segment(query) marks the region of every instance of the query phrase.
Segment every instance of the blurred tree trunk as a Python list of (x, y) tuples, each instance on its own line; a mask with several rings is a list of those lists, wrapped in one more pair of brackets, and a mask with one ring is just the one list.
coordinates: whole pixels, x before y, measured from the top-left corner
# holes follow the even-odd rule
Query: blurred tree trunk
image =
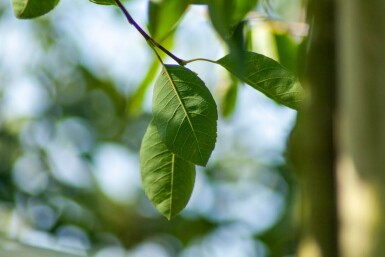
[(307, 47), (303, 83), (309, 95), (308, 101), (299, 113), (297, 124), (292, 136), (291, 148), (293, 161), (299, 173), (302, 191), (303, 204), (301, 222), (302, 234), (298, 252), (298, 257), (385, 257), (385, 77), (385, 1), (339, 0), (336, 7), (333, 0), (309, 0), (309, 23), (311, 27)]
[(336, 152), (334, 126), (335, 103), (337, 83), (336, 74), (335, 28), (335, 5), (334, 0), (313, 0), (308, 2), (308, 13), (310, 29), (306, 49), (302, 82), (308, 95), (308, 100), (299, 113), (296, 127), (292, 136), (291, 152), (294, 164), (299, 173), (302, 199), (301, 203), (302, 207), (300, 220), (301, 232), (301, 238), (298, 253), (299, 257), (339, 257), (336, 180)]
[(366, 1), (358, 0), (341, 0), (339, 7), (339, 56), (340, 88), (339, 92), (340, 108), (339, 116), (342, 121), (339, 132), (341, 148), (338, 168), (339, 175), (341, 222), (341, 244), (344, 257), (376, 257), (385, 256), (385, 14), (385, 1), (371, 0)]

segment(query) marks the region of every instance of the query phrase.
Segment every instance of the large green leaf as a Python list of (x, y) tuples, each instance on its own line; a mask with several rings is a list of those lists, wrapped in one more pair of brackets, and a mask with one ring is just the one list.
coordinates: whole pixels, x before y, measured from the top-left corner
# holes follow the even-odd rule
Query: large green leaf
[(272, 99), (291, 108), (297, 109), (298, 105), (303, 99), (303, 90), (296, 76), (295, 76), (288, 70), (272, 59), (257, 53), (249, 52), (243, 52), (243, 59), (242, 72), (234, 63), (233, 59), (229, 54), (216, 62), (237, 76), (242, 80)]
[(115, 0), (90, 0), (91, 2), (102, 5), (116, 5), (116, 4)]
[(151, 35), (155, 40), (162, 41), (173, 31), (183, 16), (189, 4), (189, 0), (150, 0), (148, 8), (149, 24), (149, 30)]
[(29, 19), (38, 17), (47, 13), (50, 11), (58, 4), (59, 0), (12, 0), (12, 4), (14, 11), (16, 17), (22, 19)]
[(166, 146), (161, 139), (154, 122), (151, 122), (144, 136), (141, 147), (140, 154), (141, 176), (144, 189), (147, 196), (159, 212), (163, 214), (169, 220), (179, 213), (187, 205), (193, 189), (195, 180), (195, 165), (182, 159), (168, 150)]
[(155, 85), (153, 100), (153, 111), (155, 123), (162, 139), (170, 150), (174, 153), (187, 160), (199, 165), (206, 165), (207, 162), (215, 146), (218, 114), (215, 102), (210, 92), (207, 88), (204, 83), (195, 73), (184, 67), (173, 65), (165, 65), (163, 70)]

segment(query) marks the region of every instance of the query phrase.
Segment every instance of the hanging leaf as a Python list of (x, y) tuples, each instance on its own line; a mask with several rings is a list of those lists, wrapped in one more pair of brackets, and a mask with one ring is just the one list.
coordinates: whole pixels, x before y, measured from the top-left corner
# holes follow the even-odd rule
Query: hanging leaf
[(278, 33), (275, 33), (274, 36), (276, 44), (276, 47), (279, 58), (279, 62), (285, 67), (286, 67), (295, 74), (298, 74), (298, 61), (299, 45), (294, 39), (292, 36), (286, 33), (282, 34)]
[(257, 53), (249, 52), (243, 52), (243, 60), (244, 64), (241, 72), (234, 64), (229, 54), (216, 62), (238, 77), (243, 81), (277, 102), (294, 109), (297, 109), (298, 105), (303, 99), (303, 90), (296, 76), (295, 76), (277, 62), (272, 59)]
[(92, 2), (96, 4), (103, 5), (116, 5), (116, 4), (115, 0), (89, 0)]
[(247, 32), (249, 25), (249, 21), (244, 19), (251, 10), (256, 7), (258, 0), (209, 0), (209, 13), (211, 22), (217, 33), (219, 34), (226, 44), (231, 55), (232, 61), (239, 70), (243, 61), (243, 57), (242, 52), (245, 52)]
[(215, 29), (222, 38), (226, 41), (231, 37), (233, 30), (239, 22), (241, 22), (252, 9), (256, 7), (258, 0), (208, 0), (209, 11), (210, 19)]
[(233, 13), (232, 18), (233, 22), (236, 23), (240, 22), (243, 18), (244, 19), (247, 14), (257, 6), (258, 0), (235, 0), (236, 6), (236, 8)]
[(149, 87), (153, 84), (152, 83), (156, 77), (160, 64), (159, 60), (155, 58), (154, 59), (148, 69), (147, 73), (143, 79), (142, 78), (141, 82), (135, 92), (131, 95), (127, 101), (126, 112), (131, 116), (139, 116), (142, 112), (142, 106), (147, 92)]
[(154, 120), (159, 132), (160, 136), (167, 146), (169, 150), (184, 159), (199, 165), (206, 165), (207, 162), (215, 146), (218, 114), (215, 102), (210, 92), (207, 88), (204, 83), (195, 73), (184, 67), (175, 65), (165, 65), (163, 70), (155, 85), (153, 100), (153, 108)]
[(195, 165), (182, 159), (168, 150), (166, 146), (162, 141), (154, 122), (151, 122), (145, 134), (141, 145), (140, 156), (141, 174), (143, 186), (145, 193), (157, 210), (169, 220), (178, 214), (187, 205), (193, 189), (195, 180)]
[(156, 40), (162, 42), (167, 36), (171, 34), (178, 24), (186, 11), (189, 4), (189, 0), (150, 0), (148, 9), (149, 25), (149, 30), (152, 37)]
[(238, 92), (238, 79), (236, 76), (232, 75), (230, 79), (229, 77), (228, 83), (222, 86), (220, 100), (220, 106), (221, 114), (226, 118), (230, 117), (233, 113), (235, 109), (237, 100)]
[(53, 9), (54, 9), (57, 4), (58, 4), (59, 0), (12, 0), (12, 4), (15, 16), (18, 18), (23, 19), (30, 19), (38, 17), (47, 13)]
[(232, 15), (235, 8), (235, 0), (208, 0), (209, 4), (208, 7), (210, 19), (213, 26), (217, 32), (223, 39), (228, 40), (230, 37), (232, 32), (233, 20)]

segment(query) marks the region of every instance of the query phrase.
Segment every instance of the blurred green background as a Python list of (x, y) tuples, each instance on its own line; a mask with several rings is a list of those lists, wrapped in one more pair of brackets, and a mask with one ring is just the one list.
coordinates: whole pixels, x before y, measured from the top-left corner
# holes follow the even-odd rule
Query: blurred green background
[[(33, 21), (16, 20), (7, 0), (0, 2), (0, 257), (26, 256), (167, 257), (219, 256), (224, 257), (283, 257), (294, 256), (297, 234), (295, 227), (295, 180), (284, 159), (287, 138), (294, 123), (296, 112), (276, 104), (258, 92), (235, 81), (224, 70), (209, 63), (192, 63), (187, 66), (198, 73), (213, 93), (222, 114), (219, 123), (217, 145), (207, 167), (197, 169), (197, 180), (191, 200), (181, 215), (169, 222), (157, 213), (145, 196), (141, 188), (138, 153), (142, 136), (151, 118), (151, 98), (153, 81), (160, 69), (151, 50), (140, 36), (127, 22), (117, 8), (95, 5), (87, 1), (63, 1), (58, 8), (49, 14)], [(260, 2), (249, 15), (247, 48), (278, 60), (289, 69), (297, 73), (297, 51), (307, 28), (302, 24), (303, 10), (300, 0)], [(203, 4), (190, 7), (175, 33), (162, 43), (183, 59), (202, 57), (216, 60), (228, 51), (208, 19), (207, 9)], [(147, 23), (147, 1), (126, 1), (126, 6), (137, 21), (145, 28)]]

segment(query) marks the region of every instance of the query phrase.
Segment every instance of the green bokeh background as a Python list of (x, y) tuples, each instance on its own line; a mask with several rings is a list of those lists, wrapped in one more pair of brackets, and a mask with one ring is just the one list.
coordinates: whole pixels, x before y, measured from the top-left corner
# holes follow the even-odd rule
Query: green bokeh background
[[(31, 22), (14, 19), (9, 2), (0, 2), (0, 256), (138, 256), (165, 257), (182, 256), (251, 256), (262, 257), (294, 256), (297, 234), (295, 227), (295, 180), (284, 159), (286, 141), (295, 118), (295, 112), (276, 104), (251, 88), (235, 82), (224, 70), (209, 63), (195, 63), (189, 66), (205, 81), (221, 108), (227, 108), (228, 101), (235, 101), (233, 110), (220, 117), (217, 146), (207, 167), (197, 169), (197, 180), (192, 198), (185, 211), (170, 222), (156, 212), (144, 195), (140, 183), (138, 154), (142, 137), (151, 118), (150, 110), (153, 81), (159, 71), (159, 66), (147, 44), (126, 21), (117, 8), (95, 5), (86, 1), (64, 1), (52, 12)], [(267, 12), (262, 1), (250, 15), (250, 34), (247, 48), (274, 58), (297, 74), (297, 49), (305, 32), (301, 23), (302, 8), (299, 1), (276, 1), (271, 1)], [(176, 32), (162, 43), (184, 59), (199, 57), (218, 59), (227, 52), (226, 47), (209, 22), (205, 6), (198, 5), (190, 8)], [(147, 21), (147, 1), (129, 1), (125, 5), (145, 29)]]

